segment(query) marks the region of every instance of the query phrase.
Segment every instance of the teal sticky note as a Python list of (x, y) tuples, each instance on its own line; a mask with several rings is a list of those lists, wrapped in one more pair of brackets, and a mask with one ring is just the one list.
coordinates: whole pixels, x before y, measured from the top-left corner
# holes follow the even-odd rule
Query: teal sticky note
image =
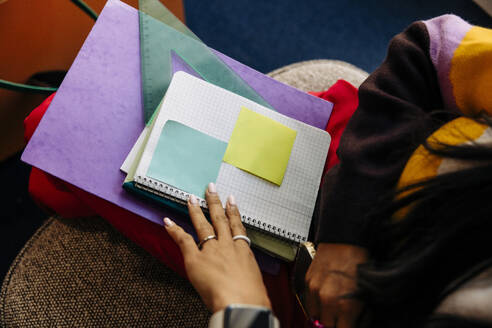
[(169, 120), (165, 124), (162, 130), (149, 167), (147, 171), (147, 176), (168, 184), (199, 197), (204, 198), (205, 189), (210, 182), (215, 182), (217, 178), (224, 154), (227, 147), (227, 143), (200, 132), (176, 121)]

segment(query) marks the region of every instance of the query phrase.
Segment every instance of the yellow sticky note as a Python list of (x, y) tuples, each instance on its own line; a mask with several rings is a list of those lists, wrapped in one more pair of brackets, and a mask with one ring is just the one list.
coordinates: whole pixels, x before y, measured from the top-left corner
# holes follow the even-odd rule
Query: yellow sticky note
[(246, 108), (242, 107), (230, 139), (224, 156), (223, 161), (280, 186), (282, 182), (288, 163), (291, 152), (297, 133), (298, 132), (267, 117)]

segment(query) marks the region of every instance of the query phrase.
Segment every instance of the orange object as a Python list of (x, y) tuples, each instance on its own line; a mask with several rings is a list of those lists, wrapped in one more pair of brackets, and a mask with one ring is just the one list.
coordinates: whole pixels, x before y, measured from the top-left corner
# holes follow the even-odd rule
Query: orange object
[[(57, 70), (68, 70), (93, 25), (94, 21), (69, 0), (44, 0), (40, 1), (0, 0), (0, 20), (2, 28), (0, 30), (0, 79), (24, 84), (33, 74), (39, 72)], [(46, 96), (27, 93), (22, 93), (0, 89), (0, 161), (4, 159), (23, 148), (23, 121), (30, 111), (41, 103)], [(179, 18), (184, 22), (184, 13), (182, 0), (164, 0), (163, 3)], [(87, 4), (98, 13), (102, 10), (106, 0), (86, 0)], [(137, 7), (138, 0), (122, 0), (130, 5)]]

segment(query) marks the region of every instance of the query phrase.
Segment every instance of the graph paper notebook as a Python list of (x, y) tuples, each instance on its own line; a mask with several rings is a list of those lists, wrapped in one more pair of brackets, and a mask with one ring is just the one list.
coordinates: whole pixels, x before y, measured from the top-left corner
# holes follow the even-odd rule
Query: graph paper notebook
[[(202, 207), (207, 208), (202, 194), (207, 182), (214, 181), (224, 204), (228, 195), (234, 195), (239, 205), (243, 222), (250, 227), (272, 234), (292, 242), (301, 242), (307, 239), (322, 172), (331, 139), (328, 133), (273, 111), (240, 96), (183, 72), (178, 72), (174, 76), (169, 88), (160, 106), (159, 111), (136, 169), (133, 180), (136, 187), (181, 204), (186, 202), (190, 193), (197, 195)], [(282, 157), (269, 159), (275, 165), (265, 174), (247, 161), (251, 157), (269, 156), (262, 149), (269, 143), (280, 141), (293, 140), (287, 161)], [(264, 144), (248, 145), (247, 133), (253, 133), (254, 121), (258, 119), (277, 126), (272, 131), (273, 137), (264, 136)], [(228, 153), (242, 164), (246, 161), (247, 170), (240, 165), (234, 165), (223, 160)], [(285, 163), (285, 172), (273, 183), (267, 179), (271, 172), (279, 173)], [(244, 146), (251, 147), (238, 155), (229, 151), (233, 142), (235, 148)], [(264, 169), (264, 158), (258, 158), (260, 169)], [(282, 142), (275, 148), (286, 148)]]

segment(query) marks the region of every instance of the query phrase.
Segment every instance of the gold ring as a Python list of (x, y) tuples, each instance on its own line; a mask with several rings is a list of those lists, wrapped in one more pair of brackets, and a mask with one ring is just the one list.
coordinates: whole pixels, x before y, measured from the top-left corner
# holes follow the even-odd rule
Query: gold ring
[(210, 240), (215, 239), (217, 239), (217, 236), (215, 235), (210, 235), (206, 237), (198, 243), (198, 248), (201, 249), (204, 243), (205, 243)]

